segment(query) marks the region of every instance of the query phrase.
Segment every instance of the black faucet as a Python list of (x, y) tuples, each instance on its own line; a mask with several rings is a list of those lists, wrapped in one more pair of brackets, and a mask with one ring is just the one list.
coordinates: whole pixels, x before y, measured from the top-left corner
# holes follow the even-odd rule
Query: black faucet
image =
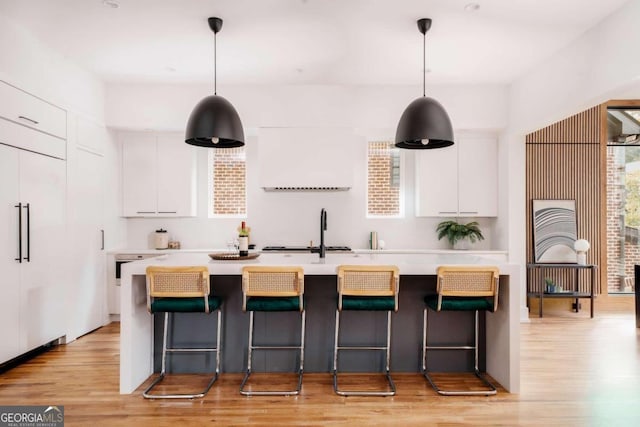
[(320, 218), (320, 245), (317, 249), (315, 248), (311, 248), (311, 253), (319, 253), (319, 258), (325, 258), (326, 252), (326, 247), (324, 241), (324, 233), (327, 229), (327, 215), (326, 210), (322, 207)]

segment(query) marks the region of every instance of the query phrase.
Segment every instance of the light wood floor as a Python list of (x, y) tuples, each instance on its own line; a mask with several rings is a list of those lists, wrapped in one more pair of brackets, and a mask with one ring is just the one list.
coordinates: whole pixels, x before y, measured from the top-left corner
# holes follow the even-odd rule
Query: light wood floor
[[(297, 397), (243, 397), (238, 394), (240, 374), (223, 374), (205, 398), (191, 401), (151, 401), (143, 399), (139, 389), (134, 395), (118, 395), (118, 363), (119, 323), (113, 323), (68, 345), (58, 347), (0, 375), (0, 405), (64, 405), (66, 426), (174, 426), (215, 424), (220, 425), (403, 425), (477, 426), (482, 425), (528, 426), (640, 426), (640, 329), (636, 329), (633, 313), (628, 308), (607, 310), (599, 308), (594, 319), (589, 319), (587, 309), (577, 313), (545, 314), (544, 319), (532, 318), (530, 324), (521, 324), (521, 394), (510, 394), (503, 391), (492, 397), (445, 397), (437, 395), (419, 374), (394, 374), (398, 391), (396, 397), (340, 397), (333, 394), (330, 374), (305, 374), (302, 395)], [(364, 382), (371, 382), (371, 378), (357, 377)], [(193, 385), (194, 381), (186, 378), (185, 383)]]

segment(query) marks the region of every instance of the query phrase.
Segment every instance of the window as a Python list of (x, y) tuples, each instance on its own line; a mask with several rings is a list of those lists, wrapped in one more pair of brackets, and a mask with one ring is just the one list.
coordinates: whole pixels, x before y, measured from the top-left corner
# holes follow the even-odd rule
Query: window
[(209, 194), (209, 217), (246, 217), (246, 156), (244, 147), (237, 148), (211, 149), (209, 156), (209, 163), (210, 167), (209, 172), (210, 179)]
[(634, 287), (634, 266), (640, 262), (640, 110), (636, 109), (614, 108), (608, 108), (607, 168), (606, 172), (607, 182), (607, 283), (609, 293), (622, 292), (632, 292)]
[(367, 217), (397, 218), (403, 216), (402, 183), (402, 162), (400, 150), (394, 146), (393, 142), (384, 141), (368, 142), (367, 161)]

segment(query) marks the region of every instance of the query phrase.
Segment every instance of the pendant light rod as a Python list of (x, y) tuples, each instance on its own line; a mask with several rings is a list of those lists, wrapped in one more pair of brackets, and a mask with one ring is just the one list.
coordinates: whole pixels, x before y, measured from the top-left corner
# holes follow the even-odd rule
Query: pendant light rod
[(418, 29), (423, 35), (423, 68), (422, 72), (423, 76), (423, 97), (426, 96), (426, 33), (430, 28), (433, 21), (429, 18), (422, 18), (417, 21)]
[(214, 95), (217, 95), (217, 34), (218, 33), (214, 32)]
[(217, 33), (222, 29), (223, 20), (217, 17), (211, 17), (207, 19), (210, 28), (214, 33), (214, 95), (217, 95)]
[(423, 97), (427, 96), (426, 95), (426, 35), (427, 34), (423, 33), (423, 68), (422, 72), (423, 76)]

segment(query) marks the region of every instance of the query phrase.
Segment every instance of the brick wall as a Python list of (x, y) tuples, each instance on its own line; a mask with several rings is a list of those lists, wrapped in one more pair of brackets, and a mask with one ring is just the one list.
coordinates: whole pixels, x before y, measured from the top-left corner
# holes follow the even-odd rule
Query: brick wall
[(237, 148), (213, 149), (213, 198), (213, 215), (246, 215), (246, 158), (245, 151), (243, 147)]
[(369, 215), (380, 216), (396, 216), (400, 214), (400, 187), (399, 183), (392, 183), (392, 150), (399, 150), (390, 142), (369, 142), (368, 147), (368, 172), (367, 211)]

